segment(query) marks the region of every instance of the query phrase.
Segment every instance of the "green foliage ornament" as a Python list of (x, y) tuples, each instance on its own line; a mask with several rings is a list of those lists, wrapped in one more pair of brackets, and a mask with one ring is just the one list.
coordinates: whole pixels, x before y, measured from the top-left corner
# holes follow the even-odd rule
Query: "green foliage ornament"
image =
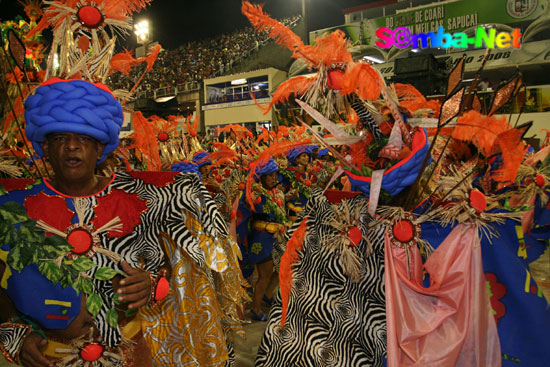
[[(0, 206), (0, 247), (10, 244), (10, 248), (7, 258), (8, 265), (16, 271), (21, 272), (27, 265), (36, 264), (41, 274), (54, 284), (59, 284), (64, 287), (72, 286), (78, 295), (82, 292), (87, 295), (86, 307), (93, 317), (97, 316), (103, 304), (102, 298), (98, 295), (92, 280), (109, 281), (119, 274), (116, 270), (106, 267), (98, 267), (89, 257), (81, 256), (73, 260), (66, 257), (67, 253), (71, 253), (72, 247), (64, 238), (56, 235), (46, 236), (44, 231), (36, 226), (36, 220), (30, 219), (22, 205), (16, 202), (6, 202)], [(113, 307), (107, 313), (107, 323), (112, 327), (116, 327), (118, 323), (118, 314)], [(93, 278), (87, 273), (93, 271)], [(113, 299), (113, 303), (117, 303), (117, 300)]]

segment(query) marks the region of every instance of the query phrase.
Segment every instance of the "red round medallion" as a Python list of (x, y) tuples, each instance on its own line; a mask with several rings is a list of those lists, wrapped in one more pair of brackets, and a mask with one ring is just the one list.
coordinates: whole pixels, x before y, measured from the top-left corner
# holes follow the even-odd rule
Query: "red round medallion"
[(545, 178), (541, 174), (537, 174), (535, 178), (536, 185), (539, 187), (543, 187), (545, 184)]
[(160, 132), (157, 137), (160, 142), (164, 142), (168, 141), (169, 137), (168, 133), (166, 132)]
[(477, 213), (481, 213), (486, 210), (487, 204), (487, 200), (485, 195), (481, 192), (475, 189), (474, 189), (470, 191), (469, 198), (471, 206), (474, 208)]
[(92, 246), (93, 242), (92, 236), (86, 229), (77, 228), (69, 233), (67, 237), (67, 241), (73, 248), (72, 252), (76, 254), (83, 254), (90, 250)]
[(244, 183), (240, 183), (238, 186), (239, 191), (240, 190), (244, 190), (245, 189), (245, 185)]
[(349, 229), (347, 234), (350, 241), (350, 245), (353, 246), (357, 246), (360, 242), (363, 236), (361, 230), (356, 226), (353, 227)]
[(344, 71), (340, 69), (333, 69), (328, 72), (327, 83), (328, 87), (335, 90), (340, 90), (342, 87), (344, 76)]
[(97, 343), (90, 343), (86, 345), (81, 349), (80, 354), (81, 358), (85, 360), (86, 361), (92, 362), (98, 360), (102, 355), (104, 351), (104, 347), (101, 345)]
[(102, 24), (104, 19), (102, 14), (99, 9), (94, 6), (87, 5), (81, 7), (78, 11), (76, 15), (80, 23), (86, 27), (91, 28), (97, 28)]
[(170, 288), (170, 286), (168, 280), (164, 277), (160, 277), (157, 283), (157, 285), (155, 291), (155, 301), (159, 301), (166, 297), (168, 295)]
[(394, 238), (400, 242), (405, 243), (412, 241), (414, 239), (415, 233), (413, 223), (409, 220), (404, 219), (397, 222), (393, 224), (392, 229)]

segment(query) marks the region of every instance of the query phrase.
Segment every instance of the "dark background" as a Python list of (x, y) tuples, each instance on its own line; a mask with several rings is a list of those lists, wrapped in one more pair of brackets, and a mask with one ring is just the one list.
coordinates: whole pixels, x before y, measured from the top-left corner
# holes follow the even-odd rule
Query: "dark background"
[[(158, 41), (164, 48), (172, 49), (189, 41), (210, 38), (223, 33), (229, 33), (251, 25), (248, 20), (241, 12), (241, 0), (153, 0), (149, 6), (140, 13), (134, 15), (134, 22), (146, 18), (152, 23), (152, 41)], [(370, 2), (374, 0), (306, 0), (308, 28), (310, 31), (343, 24), (345, 20), (341, 10)], [(251, 2), (257, 4), (264, 4), (264, 11), (273, 17), (278, 19), (300, 14), (302, 10), (301, 0), (272, 0), (258, 1), (252, 0)], [(0, 21), (14, 19), (16, 15), (20, 15), (27, 21), (23, 7), (17, 0), (0, 0)], [(136, 44), (133, 32), (121, 46), (134, 48)]]

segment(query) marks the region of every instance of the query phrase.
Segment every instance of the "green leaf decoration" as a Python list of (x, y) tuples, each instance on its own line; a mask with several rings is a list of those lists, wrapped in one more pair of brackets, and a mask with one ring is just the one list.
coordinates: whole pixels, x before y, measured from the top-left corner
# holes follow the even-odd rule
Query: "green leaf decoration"
[(69, 251), (71, 251), (72, 247), (65, 239), (59, 236), (55, 235), (52, 235), (47, 237), (44, 241), (44, 245), (49, 245), (54, 247), (59, 251), (63, 251), (63, 253), (65, 253)]
[(94, 286), (92, 282), (88, 279), (81, 276), (79, 279), (79, 284), (80, 288), (84, 293), (88, 295), (92, 294), (94, 290)]
[(114, 303), (118, 305), (121, 305), (127, 302), (124, 301), (120, 301), (119, 299), (122, 295), (118, 293), (115, 293), (113, 299)]
[(18, 223), (27, 221), (29, 218), (26, 213), (25, 209), (24, 209), (21, 204), (11, 201), (5, 203), (0, 206), (0, 215), (3, 219), (6, 222), (13, 225)]
[[(64, 288), (73, 285), (76, 281), (78, 277), (79, 273), (79, 272), (71, 267), (67, 266), (63, 266), (62, 269), (63, 275), (60, 281), (62, 287)], [(79, 291), (80, 290), (75, 288), (75, 290)]]
[(43, 275), (50, 281), (54, 284), (57, 284), (60, 280), (62, 276), (62, 271), (60, 267), (52, 261), (41, 261), (38, 263), (38, 267), (42, 275)]
[(4, 221), (0, 220), (0, 245), (8, 244), (12, 244), (12, 245), (16, 242), (18, 242), (18, 238), (19, 236), (17, 231), (14, 225), (7, 222), (2, 222)]
[(85, 256), (81, 256), (74, 261), (73, 260), (72, 267), (80, 272), (86, 272), (91, 269), (95, 267), (96, 265), (92, 260)]
[(7, 194), (7, 190), (0, 184), (0, 196)]
[(111, 309), (109, 309), (106, 314), (106, 320), (110, 327), (111, 326), (112, 328), (116, 328), (118, 324), (118, 315), (117, 311), (113, 308)]
[(111, 279), (119, 273), (115, 270), (107, 267), (103, 267), (98, 269), (94, 275), (94, 279), (95, 278), (99, 280), (109, 280)]
[(103, 302), (100, 297), (100, 296), (94, 293), (93, 293), (89, 295), (87, 299), (86, 304), (87, 309), (94, 318), (97, 316), (102, 306)]
[(35, 251), (30, 247), (36, 245), (20, 244), (16, 244), (13, 248), (9, 253), (7, 259), (8, 264), (17, 271), (20, 272), (26, 266), (37, 262), (37, 255)]
[(137, 309), (127, 309), (125, 312), (125, 316), (128, 317), (130, 317), (136, 314), (137, 313)]
[(36, 228), (36, 221), (31, 219), (26, 221), (22, 223), (19, 228), (19, 233), (21, 238), (28, 242), (39, 243), (43, 243), (46, 237), (44, 231), (40, 230)]
[(40, 253), (39, 257), (42, 258), (57, 258), (61, 256), (63, 256), (69, 251), (65, 251), (57, 247), (45, 244), (44, 245), (40, 245), (39, 252)]

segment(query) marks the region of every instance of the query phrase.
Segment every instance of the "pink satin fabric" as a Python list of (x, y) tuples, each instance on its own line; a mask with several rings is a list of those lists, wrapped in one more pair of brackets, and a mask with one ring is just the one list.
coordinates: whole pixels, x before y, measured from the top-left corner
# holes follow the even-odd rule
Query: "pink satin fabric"
[[(405, 250), (392, 245), (387, 234), (385, 240), (385, 274), (387, 329), (387, 347), (388, 367), (406, 366), (439, 367), (453, 366), (466, 367), (501, 367), (501, 357), (500, 346), (495, 322), (490, 305), (481, 259), (480, 241), (475, 226), (462, 224), (455, 227), (439, 247), (429, 257), (423, 266), (419, 250), (414, 245), (410, 249), (410, 278), (407, 269), (407, 259)], [(422, 275), (423, 269), (430, 274), (430, 288), (422, 286)]]

